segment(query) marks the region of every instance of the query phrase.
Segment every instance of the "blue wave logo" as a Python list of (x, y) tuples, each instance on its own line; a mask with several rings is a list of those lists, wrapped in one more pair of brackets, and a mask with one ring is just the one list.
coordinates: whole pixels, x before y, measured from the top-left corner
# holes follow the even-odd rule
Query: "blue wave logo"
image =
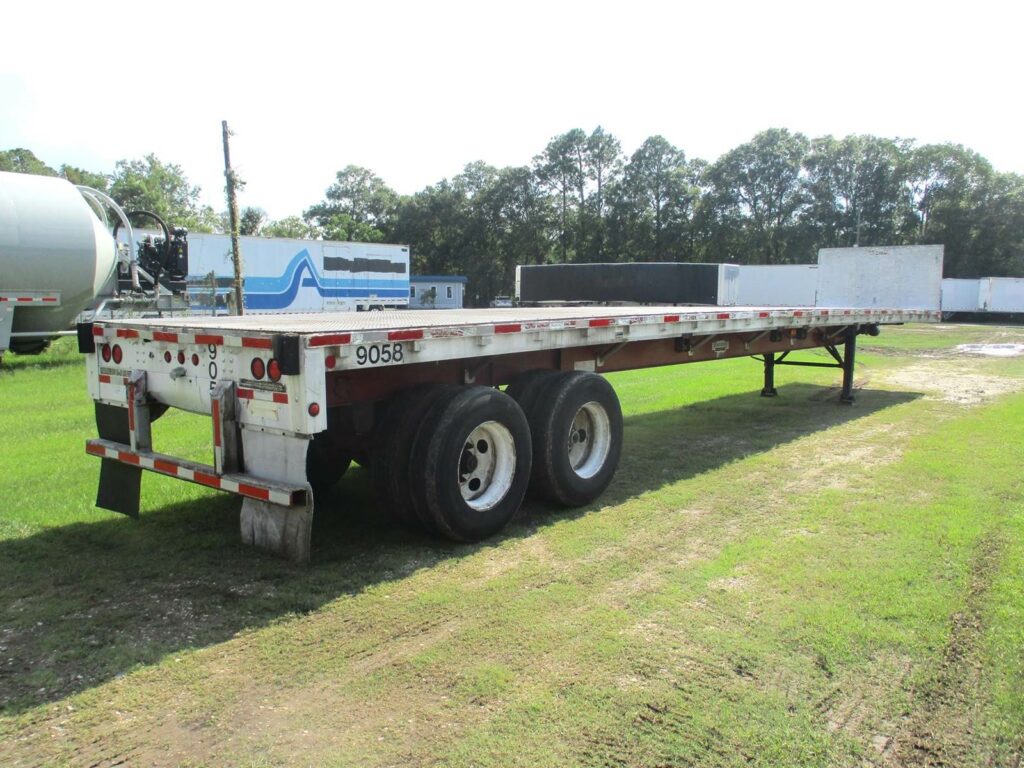
[(292, 258), (282, 275), (275, 277), (259, 276), (245, 277), (245, 303), (248, 308), (256, 310), (284, 309), (292, 306), (300, 288), (314, 288), (321, 297), (368, 298), (371, 293), (378, 298), (408, 298), (408, 280), (392, 280), (375, 276), (370, 279), (360, 278), (327, 278), (320, 275), (308, 251), (304, 248)]

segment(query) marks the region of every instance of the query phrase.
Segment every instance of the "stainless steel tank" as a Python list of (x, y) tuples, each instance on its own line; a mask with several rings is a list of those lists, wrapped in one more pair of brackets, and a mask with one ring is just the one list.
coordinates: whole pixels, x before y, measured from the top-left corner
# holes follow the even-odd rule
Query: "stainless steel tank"
[[(116, 245), (104, 222), (99, 218), (74, 185), (60, 178), (0, 172), (0, 294), (15, 295), (20, 291), (37, 292), (59, 292), (59, 301), (52, 306), (34, 304), (22, 306), (8, 302), (8, 306), (14, 306), (11, 349), (30, 351), (55, 333), (69, 328), (75, 317), (91, 303), (111, 277), (117, 262)], [(35, 339), (24, 334), (39, 334)]]

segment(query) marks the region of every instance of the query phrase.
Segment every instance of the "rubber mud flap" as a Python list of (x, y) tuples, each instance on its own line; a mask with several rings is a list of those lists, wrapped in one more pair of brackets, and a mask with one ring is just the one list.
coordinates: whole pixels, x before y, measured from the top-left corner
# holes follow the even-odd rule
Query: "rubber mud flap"
[[(96, 502), (96, 506), (133, 517), (138, 519), (140, 506), (141, 477), (142, 471), (139, 467), (129, 465), (110, 459), (102, 459)], [(110, 440), (127, 446), (130, 442), (130, 435), (128, 423), (128, 413), (126, 408), (99, 403), (95, 403), (95, 413), (98, 435), (101, 439)]]

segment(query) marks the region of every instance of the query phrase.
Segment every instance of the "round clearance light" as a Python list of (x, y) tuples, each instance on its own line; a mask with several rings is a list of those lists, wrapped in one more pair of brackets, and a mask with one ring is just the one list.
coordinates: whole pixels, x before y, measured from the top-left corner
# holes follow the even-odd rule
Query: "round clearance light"
[(276, 382), (280, 379), (282, 374), (280, 365), (277, 360), (272, 358), (267, 365), (267, 374), (271, 381)]
[(263, 379), (266, 373), (266, 367), (264, 361), (258, 357), (252, 360), (250, 367), (251, 374), (253, 378), (259, 380)]
[(315, 417), (319, 415), (320, 411), (320, 407), (318, 403), (314, 402), (308, 406), (308, 412), (310, 416)]
[(337, 361), (336, 357), (333, 355), (328, 355), (325, 359), (325, 365), (327, 369), (332, 370), (336, 367)]
[(112, 348), (111, 353), (114, 364), (121, 364), (123, 357), (123, 353), (121, 347), (116, 344)]

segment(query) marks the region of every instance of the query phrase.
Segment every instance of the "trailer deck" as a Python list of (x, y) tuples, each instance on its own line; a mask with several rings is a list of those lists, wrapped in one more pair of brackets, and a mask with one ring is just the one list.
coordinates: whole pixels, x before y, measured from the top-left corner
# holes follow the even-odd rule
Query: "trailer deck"
[[(137, 515), (142, 468), (242, 495), (243, 540), (302, 561), (308, 559), (314, 492), (336, 481), (352, 457), (371, 467), (378, 495), (399, 521), (459, 540), (476, 540), (497, 531), (515, 514), (528, 483), (556, 504), (574, 506), (596, 499), (613, 477), (621, 447), (621, 410), (609, 385), (598, 373), (744, 356), (754, 357), (764, 366), (763, 396), (773, 396), (776, 365), (835, 367), (843, 370), (842, 402), (852, 403), (855, 342), (859, 333), (877, 334), (881, 324), (939, 321), (938, 311), (837, 307), (577, 306), (503, 309), (360, 312), (139, 319), (83, 324), (79, 329), (79, 348), (88, 355), (88, 386), (96, 405), (99, 440), (88, 441), (87, 451), (103, 459), (97, 505)], [(153, 452), (151, 424), (169, 406), (211, 416), (214, 464), (200, 465)], [(791, 360), (791, 353), (824, 347), (833, 362)]]

